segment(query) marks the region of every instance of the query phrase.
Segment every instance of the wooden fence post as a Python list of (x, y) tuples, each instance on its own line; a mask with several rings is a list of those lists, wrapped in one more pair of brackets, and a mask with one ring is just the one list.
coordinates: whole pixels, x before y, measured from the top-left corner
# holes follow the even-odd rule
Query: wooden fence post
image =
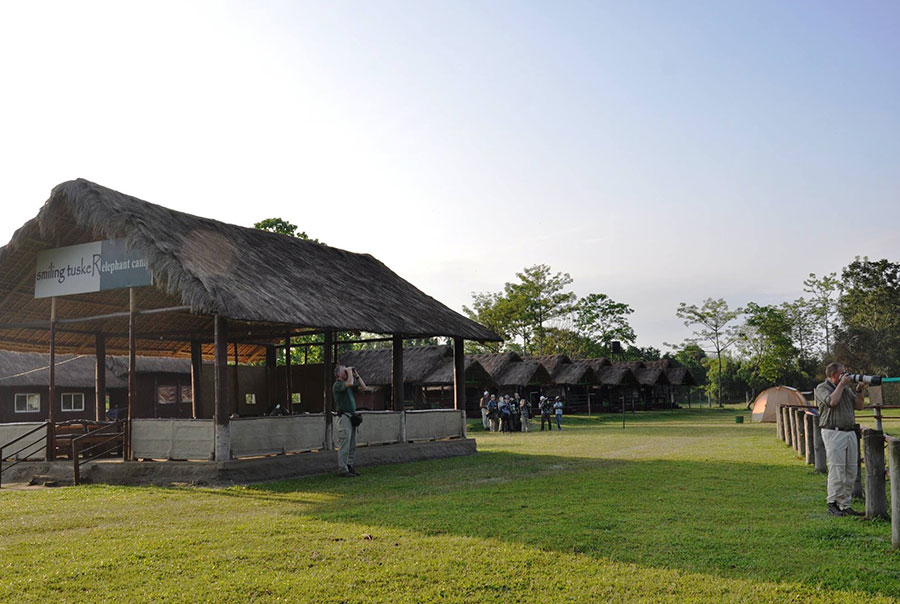
[(776, 435), (779, 440), (784, 440), (783, 425), (782, 409), (783, 405), (778, 405), (776, 408)]
[(800, 457), (804, 457), (806, 452), (805, 425), (805, 419), (804, 421), (805, 411), (798, 408), (794, 410), (796, 420), (797, 430), (798, 436), (797, 451)]
[(787, 407), (788, 411), (787, 415), (790, 426), (790, 433), (791, 437), (790, 444), (795, 451), (797, 451), (797, 431), (796, 426), (795, 415), (792, 407)]
[(896, 550), (900, 548), (900, 439), (892, 438), (888, 438), (888, 448), (890, 463), (891, 503), (892, 548)]
[(788, 446), (792, 446), (792, 439), (791, 426), (788, 406), (782, 406), (781, 409), (783, 428), (784, 443)]
[(815, 418), (811, 413), (804, 411), (803, 416), (805, 423), (805, 433), (806, 439), (805, 443), (806, 455), (806, 463), (809, 465), (815, 465), (815, 445), (814, 428)]
[(883, 432), (877, 430), (865, 429), (863, 433), (863, 439), (865, 454), (866, 475), (865, 494), (866, 518), (870, 519), (877, 518), (888, 519), (886, 493), (885, 475), (884, 436)]
[(857, 475), (852, 494), (852, 498), (863, 499), (863, 492), (861, 471), (862, 449), (862, 437), (859, 424), (855, 424), (854, 426), (857, 439)]
[(815, 465), (816, 472), (827, 474), (827, 465), (826, 452), (822, 435), (821, 428), (818, 421), (818, 417), (814, 416), (814, 443)]

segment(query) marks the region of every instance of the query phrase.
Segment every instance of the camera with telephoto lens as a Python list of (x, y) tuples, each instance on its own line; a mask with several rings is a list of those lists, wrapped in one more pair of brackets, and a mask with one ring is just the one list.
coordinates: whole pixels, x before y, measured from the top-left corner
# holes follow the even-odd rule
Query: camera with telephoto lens
[(882, 383), (882, 376), (875, 376), (859, 374), (853, 374), (846, 372), (841, 376), (848, 376), (851, 381), (858, 383), (864, 383), (871, 386), (880, 386)]

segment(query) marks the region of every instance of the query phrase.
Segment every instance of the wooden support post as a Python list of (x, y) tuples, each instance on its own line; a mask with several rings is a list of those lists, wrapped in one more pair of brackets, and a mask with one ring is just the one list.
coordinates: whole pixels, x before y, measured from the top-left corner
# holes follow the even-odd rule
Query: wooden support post
[(132, 421), (134, 417), (137, 403), (136, 364), (136, 304), (134, 288), (129, 288), (129, 361), (127, 415), (125, 445), (123, 448), (123, 453), (124, 459), (129, 460), (132, 458), (131, 451), (131, 445)]
[(326, 449), (331, 451), (334, 447), (333, 436), (333, 422), (332, 411), (334, 406), (333, 393), (332, 387), (335, 381), (334, 371), (333, 346), (334, 331), (325, 331), (324, 336), (323, 350), (324, 392), (325, 435)]
[(49, 338), (50, 342), (49, 347), (49, 361), (48, 418), (49, 424), (47, 434), (46, 458), (49, 462), (55, 460), (55, 425), (56, 415), (55, 411), (56, 405), (55, 371), (56, 359), (56, 297), (51, 298), (51, 313)]
[[(291, 342), (290, 335), (285, 337), (285, 398), (284, 407), (287, 413), (293, 414), (292, 403), (292, 369), (291, 346)], [(326, 379), (326, 384), (330, 385), (332, 382)]]
[(392, 347), (392, 409), (395, 411), (403, 411), (404, 377), (403, 340), (401, 334), (393, 334)]
[(272, 386), (273, 379), (277, 376), (277, 351), (274, 345), (267, 345), (265, 349), (266, 351), (265, 363), (266, 387), (266, 404), (270, 405), (276, 401), (275, 393), (277, 390), (277, 379), (276, 382), (276, 388)]
[(817, 473), (827, 474), (827, 464), (826, 453), (820, 425), (817, 416), (814, 420), (814, 443), (815, 469)]
[(462, 412), (460, 433), (462, 438), (466, 438), (466, 416), (467, 410), (466, 400), (465, 377), (464, 338), (456, 337), (453, 340), (454, 368), (454, 408)]
[(805, 416), (805, 411), (802, 409), (796, 409), (795, 413), (797, 418), (798, 438), (798, 443), (799, 447), (798, 452), (801, 458), (805, 457), (806, 453)]
[(234, 405), (229, 409), (233, 413), (239, 414), (240, 404), (239, 395), (240, 397), (239, 378), (239, 359), (238, 344), (236, 340), (233, 344), (233, 379)]
[(196, 340), (192, 340), (190, 344), (191, 348), (191, 376), (192, 398), (192, 418), (196, 419), (201, 415), (202, 377), (202, 347), (200, 342)]
[(95, 337), (95, 355), (96, 359), (95, 378), (95, 420), (99, 422), (105, 420), (106, 416), (106, 407), (105, 403), (106, 395), (106, 354), (105, 335), (101, 333), (97, 333)]
[(225, 318), (217, 314), (214, 320), (214, 338), (215, 410), (214, 416), (215, 430), (214, 456), (216, 461), (227, 461), (231, 458), (230, 422), (228, 398), (227, 369), (227, 326)]
[(888, 438), (888, 449), (890, 473), (891, 493), (891, 508), (892, 548), (895, 550), (900, 549), (900, 439), (894, 438)]
[(866, 518), (871, 519), (876, 518), (888, 519), (886, 492), (885, 473), (884, 433), (878, 430), (864, 429), (863, 434), (863, 442), (865, 454), (866, 477), (865, 488), (865, 500)]
[(453, 337), (454, 368), (453, 376), (454, 382), (454, 409), (466, 411), (465, 375), (464, 340), (460, 337)]

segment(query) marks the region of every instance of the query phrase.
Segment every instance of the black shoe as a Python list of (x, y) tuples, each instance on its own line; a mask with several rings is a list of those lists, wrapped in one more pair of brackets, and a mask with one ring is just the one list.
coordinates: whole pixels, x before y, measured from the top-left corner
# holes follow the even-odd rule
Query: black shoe
[(359, 476), (360, 474), (355, 470), (354, 466), (350, 465), (348, 465), (348, 471), (350, 475), (355, 476)]
[(831, 515), (840, 517), (848, 515), (842, 510), (841, 510), (835, 502), (830, 502), (832, 503), (828, 503), (827, 512)]
[(348, 471), (344, 472), (338, 472), (337, 476), (339, 477), (346, 478), (352, 478), (358, 476), (355, 474), (351, 473)]
[(851, 508), (852, 507), (848, 507), (840, 510), (844, 516), (865, 516), (865, 514), (857, 511)]

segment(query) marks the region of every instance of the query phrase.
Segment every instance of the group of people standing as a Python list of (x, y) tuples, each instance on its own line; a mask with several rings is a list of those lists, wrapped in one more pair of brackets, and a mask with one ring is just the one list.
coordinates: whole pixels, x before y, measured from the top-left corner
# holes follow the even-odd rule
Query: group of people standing
[[(499, 396), (485, 391), (480, 401), (480, 407), (484, 429), (493, 432), (529, 432), (529, 421), (533, 414), (530, 403), (516, 393)], [(555, 414), (557, 429), (561, 429), (561, 424), (563, 409), (562, 399), (558, 396), (553, 401), (542, 395), (539, 404), (539, 409), (541, 416), (541, 428), (542, 432), (546, 421), (548, 431), (552, 429), (552, 418)]]

